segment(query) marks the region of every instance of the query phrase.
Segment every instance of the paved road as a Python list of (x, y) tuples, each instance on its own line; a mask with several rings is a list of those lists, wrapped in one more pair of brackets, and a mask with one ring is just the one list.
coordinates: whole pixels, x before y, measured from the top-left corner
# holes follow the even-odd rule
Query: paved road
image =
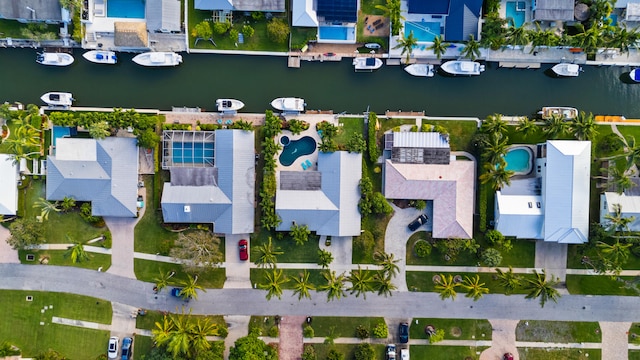
[[(542, 310), (536, 301), (526, 299), (522, 296), (487, 295), (477, 302), (460, 296), (454, 301), (441, 301), (436, 293), (397, 292), (391, 297), (368, 296), (366, 300), (351, 296), (339, 301), (327, 302), (325, 294), (313, 294), (313, 300), (298, 301), (289, 290), (284, 292), (283, 300), (266, 301), (263, 291), (248, 289), (220, 289), (200, 294), (199, 300), (189, 302), (194, 314), (247, 315), (308, 315), (410, 317), (516, 319), (583, 321), (640, 322), (640, 297), (606, 296), (586, 296), (564, 295), (557, 304), (549, 303)], [(170, 297), (166, 291), (156, 295), (151, 292), (152, 284), (107, 273), (75, 268), (39, 265), (0, 264), (1, 281), (0, 289), (14, 289), (68, 292), (92, 296), (140, 308), (173, 311), (184, 303), (178, 299)]]

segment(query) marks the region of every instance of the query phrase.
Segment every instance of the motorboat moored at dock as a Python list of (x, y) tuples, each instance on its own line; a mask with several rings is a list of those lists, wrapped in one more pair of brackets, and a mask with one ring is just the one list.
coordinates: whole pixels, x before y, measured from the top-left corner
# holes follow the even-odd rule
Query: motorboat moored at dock
[(94, 63), (105, 64), (117, 64), (117, 57), (115, 51), (92, 50), (83, 54), (83, 57), (87, 60)]
[(43, 53), (38, 53), (37, 57), (36, 62), (43, 65), (56, 66), (66, 66), (70, 65), (75, 61), (72, 55), (66, 53), (54, 52), (41, 52)]
[(41, 95), (41, 100), (50, 106), (55, 107), (62, 107), (67, 108), (71, 106), (73, 101), (74, 101), (73, 97), (71, 93), (63, 92), (49, 92)]
[(441, 69), (445, 72), (452, 75), (466, 75), (470, 76), (475, 75), (479, 75), (485, 70), (485, 66), (477, 62), (466, 60), (454, 60), (446, 62), (441, 65)]
[(281, 98), (276, 98), (271, 102), (271, 106), (278, 110), (282, 111), (286, 113), (299, 113), (303, 111), (306, 104), (302, 98), (288, 97)]

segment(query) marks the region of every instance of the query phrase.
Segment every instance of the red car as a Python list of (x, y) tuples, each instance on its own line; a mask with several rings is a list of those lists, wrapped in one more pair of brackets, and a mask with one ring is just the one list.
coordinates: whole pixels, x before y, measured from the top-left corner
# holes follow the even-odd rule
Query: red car
[(505, 353), (503, 356), (503, 360), (514, 360), (514, 357), (512, 353)]
[(239, 254), (240, 260), (244, 261), (248, 260), (248, 244), (247, 240), (243, 239), (241, 240), (240, 240), (238, 244)]

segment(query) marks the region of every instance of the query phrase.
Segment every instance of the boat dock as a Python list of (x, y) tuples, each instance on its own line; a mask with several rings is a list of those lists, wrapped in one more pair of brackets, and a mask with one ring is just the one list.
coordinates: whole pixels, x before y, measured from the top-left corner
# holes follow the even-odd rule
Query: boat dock
[(526, 69), (537, 69), (541, 68), (541, 64), (540, 63), (530, 62), (499, 62), (498, 65), (499, 67), (504, 68)]

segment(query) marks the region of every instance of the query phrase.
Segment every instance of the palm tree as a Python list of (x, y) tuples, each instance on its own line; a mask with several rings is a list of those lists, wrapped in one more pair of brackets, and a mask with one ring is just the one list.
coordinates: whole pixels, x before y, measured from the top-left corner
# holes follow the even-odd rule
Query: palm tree
[(634, 244), (628, 243), (622, 243), (617, 238), (614, 244), (610, 244), (599, 241), (596, 245), (602, 260), (607, 268), (616, 274), (618, 274), (622, 271), (622, 267), (628, 260), (631, 253), (630, 247)]
[(636, 172), (632, 170), (628, 171), (620, 170), (614, 166), (608, 168), (609, 175), (607, 179), (610, 180), (611, 185), (615, 188), (617, 193), (621, 194), (637, 185), (633, 182), (631, 178)]
[(529, 44), (531, 40), (530, 41), (529, 33), (526, 29), (526, 24), (521, 25), (523, 26), (517, 27), (508, 27), (506, 37), (509, 44), (514, 45), (525, 45)]
[(397, 264), (401, 259), (394, 259), (394, 254), (390, 254), (383, 251), (381, 252), (375, 252), (373, 257), (376, 265), (382, 266), (382, 270), (386, 273), (391, 275), (393, 278), (397, 275), (400, 269)]
[[(73, 264), (80, 262), (89, 260), (90, 258), (89, 254), (85, 251), (83, 242), (73, 242), (73, 245), (69, 246), (65, 252), (64, 255), (65, 258), (70, 258)], [(71, 241), (69, 235), (66, 235), (68, 241)]]
[(40, 216), (42, 220), (48, 220), (49, 214), (52, 212), (60, 212), (61, 210), (59, 206), (58, 202), (52, 203), (43, 198), (38, 198), (32, 206), (35, 209), (40, 209)]
[(563, 116), (552, 114), (550, 118), (545, 119), (545, 124), (543, 128), (543, 132), (550, 138), (555, 139), (560, 135), (566, 132), (568, 128), (568, 124), (565, 120)]
[(431, 49), (436, 56), (439, 61), (446, 52), (450, 44), (446, 42), (443, 42), (442, 35), (437, 35), (433, 40), (433, 44), (426, 48), (430, 51)]
[(265, 277), (266, 282), (262, 284), (258, 284), (261, 289), (267, 290), (266, 298), (269, 300), (274, 296), (281, 300), (282, 291), (282, 285), (287, 282), (286, 276), (283, 276), (283, 270), (281, 269), (274, 268), (269, 271), (265, 272), (264, 279)]
[(352, 284), (348, 289), (352, 295), (354, 292), (357, 298), (362, 294), (364, 299), (366, 299), (366, 292), (373, 291), (372, 281), (373, 282), (371, 273), (369, 271), (361, 269), (359, 264), (357, 269), (352, 269), (349, 276), (346, 279)]
[(626, 24), (617, 24), (619, 25), (614, 27), (614, 33), (612, 37), (611, 45), (612, 47), (620, 49), (622, 53), (629, 52), (629, 48), (637, 48), (636, 42), (640, 39), (640, 35), (637, 29), (633, 29), (629, 30)]
[(211, 336), (215, 336), (219, 335), (218, 327), (217, 324), (211, 322), (210, 318), (206, 317), (197, 317), (194, 323), (192, 318), (190, 316), (190, 320), (193, 324), (191, 330), (190, 349), (192, 354), (195, 355), (206, 351), (211, 348), (211, 343), (209, 342), (207, 337)]
[(622, 139), (624, 146), (624, 154), (611, 157), (609, 158), (614, 158), (625, 157), (627, 161), (626, 168), (629, 169), (634, 165), (640, 162), (640, 144), (637, 145), (635, 137), (632, 136), (627, 139)]
[(483, 295), (489, 293), (489, 288), (485, 287), (485, 283), (481, 283), (479, 275), (476, 274), (474, 277), (470, 278), (467, 275), (461, 285), (468, 293), (464, 296), (471, 298), (475, 301), (479, 300)]
[(621, 204), (616, 203), (612, 205), (613, 209), (613, 214), (605, 214), (606, 226), (607, 233), (612, 235), (618, 233), (625, 233), (629, 231), (629, 224), (635, 221), (635, 216), (623, 216)]
[(461, 55), (465, 58), (467, 58), (473, 61), (478, 58), (481, 54), (480, 50), (480, 46), (479, 42), (474, 39), (474, 35), (473, 34), (469, 34), (469, 39), (466, 44), (464, 48), (462, 50)]
[(405, 64), (408, 64), (414, 47), (417, 46), (418, 40), (414, 36), (413, 31), (411, 31), (407, 37), (400, 37), (398, 40), (398, 44), (393, 49), (398, 49), (402, 48), (401, 55), (405, 55), (406, 52)]
[(103, 139), (107, 137), (111, 134), (109, 126), (105, 121), (96, 121), (91, 124), (88, 129), (90, 137), (94, 139)]
[(494, 191), (501, 189), (505, 185), (510, 185), (511, 181), (510, 178), (514, 175), (514, 171), (506, 170), (505, 164), (500, 164), (496, 165), (489, 163), (484, 166), (485, 171), (479, 178), (482, 184), (491, 183)]
[(173, 326), (170, 339), (167, 345), (167, 351), (172, 354), (174, 358), (176, 358), (184, 354), (189, 354), (193, 324), (185, 314), (173, 314), (170, 315)]
[(456, 289), (460, 284), (453, 280), (453, 276), (449, 274), (445, 276), (444, 274), (439, 274), (435, 287), (435, 290), (439, 293), (442, 300), (450, 298), (454, 301), (457, 295)]
[(507, 129), (507, 123), (502, 118), (502, 114), (494, 114), (486, 117), (483, 121), (480, 129), (483, 133), (490, 134), (502, 134), (506, 133)]
[(390, 18), (391, 28), (391, 32), (393, 36), (399, 35), (403, 25), (402, 24), (401, 20), (404, 20), (404, 18), (401, 14), (401, 4), (400, 0), (387, 0), (386, 5), (375, 5), (375, 8), (384, 11), (384, 16)]
[(318, 252), (318, 265), (320, 265), (323, 269), (327, 269), (334, 259), (332, 253), (329, 251), (323, 249), (319, 249)]
[(267, 243), (262, 244), (258, 247), (254, 248), (256, 253), (256, 259), (255, 264), (259, 267), (263, 268), (266, 267), (275, 268), (277, 261), (277, 255), (281, 255), (285, 252), (280, 251), (280, 247), (275, 247), (272, 243), (272, 239), (273, 238), (269, 237)]
[(532, 47), (531, 52), (532, 53), (542, 46), (552, 47), (553, 46), (557, 46), (560, 42), (560, 37), (553, 31), (549, 29), (542, 30), (538, 24), (537, 27), (537, 31), (533, 31), (529, 33), (531, 36), (531, 43)]
[(516, 127), (516, 131), (522, 133), (525, 138), (538, 130), (538, 126), (536, 125), (534, 120), (528, 118), (528, 117), (524, 116), (519, 119), (518, 124)]
[(559, 279), (551, 277), (551, 279), (547, 279), (546, 274), (546, 270), (543, 269), (541, 273), (538, 273), (537, 270), (532, 271), (536, 279), (526, 279), (525, 288), (528, 292), (525, 298), (529, 299), (540, 298), (540, 306), (544, 307), (545, 303), (549, 300), (556, 302), (561, 296), (555, 286), (559, 283)]
[(482, 157), (485, 162), (489, 164), (504, 164), (505, 162), (504, 157), (506, 154), (508, 146), (508, 137), (503, 136), (499, 133), (494, 133), (487, 138), (483, 139), (482, 146)]
[(152, 336), (154, 343), (158, 346), (163, 346), (168, 343), (171, 339), (171, 335), (173, 328), (173, 322), (164, 314), (162, 322), (155, 322), (155, 326), (152, 330)]
[(294, 295), (298, 294), (298, 300), (305, 298), (311, 299), (310, 291), (315, 290), (315, 286), (309, 281), (309, 272), (305, 269), (302, 274), (298, 277), (294, 277), (289, 279), (294, 283), (293, 285)]
[(398, 288), (392, 283), (392, 277), (390, 273), (383, 271), (378, 271), (373, 278), (373, 288), (378, 291), (378, 295), (384, 295), (385, 297), (392, 296), (392, 292)]
[(573, 120), (571, 124), (571, 128), (574, 132), (574, 136), (579, 140), (590, 140), (596, 136), (597, 132), (597, 127), (592, 112), (587, 115), (584, 111), (580, 111), (577, 117)]
[(508, 271), (503, 271), (499, 268), (496, 268), (497, 277), (500, 285), (505, 289), (505, 293), (508, 295), (516, 289), (522, 285), (522, 277), (518, 275), (513, 272), (513, 269), (510, 265)]
[(161, 270), (159, 272), (159, 276), (154, 279), (155, 285), (154, 291), (158, 292), (169, 285), (169, 280), (175, 275), (175, 271), (169, 271), (165, 272)]
[(65, 196), (63, 199), (61, 204), (62, 210), (66, 212), (76, 206), (76, 202), (74, 198)]
[(327, 301), (329, 301), (342, 298), (347, 295), (344, 289), (345, 276), (344, 273), (337, 276), (335, 271), (327, 271), (322, 272), (322, 275), (327, 282), (326, 284), (320, 286), (319, 289), (321, 291), (327, 291)]
[(197, 284), (198, 276), (193, 277), (187, 273), (187, 280), (180, 283), (183, 287), (179, 295), (185, 300), (195, 299), (196, 301), (198, 295), (197, 290), (202, 290), (200, 291), (207, 292), (201, 285)]

